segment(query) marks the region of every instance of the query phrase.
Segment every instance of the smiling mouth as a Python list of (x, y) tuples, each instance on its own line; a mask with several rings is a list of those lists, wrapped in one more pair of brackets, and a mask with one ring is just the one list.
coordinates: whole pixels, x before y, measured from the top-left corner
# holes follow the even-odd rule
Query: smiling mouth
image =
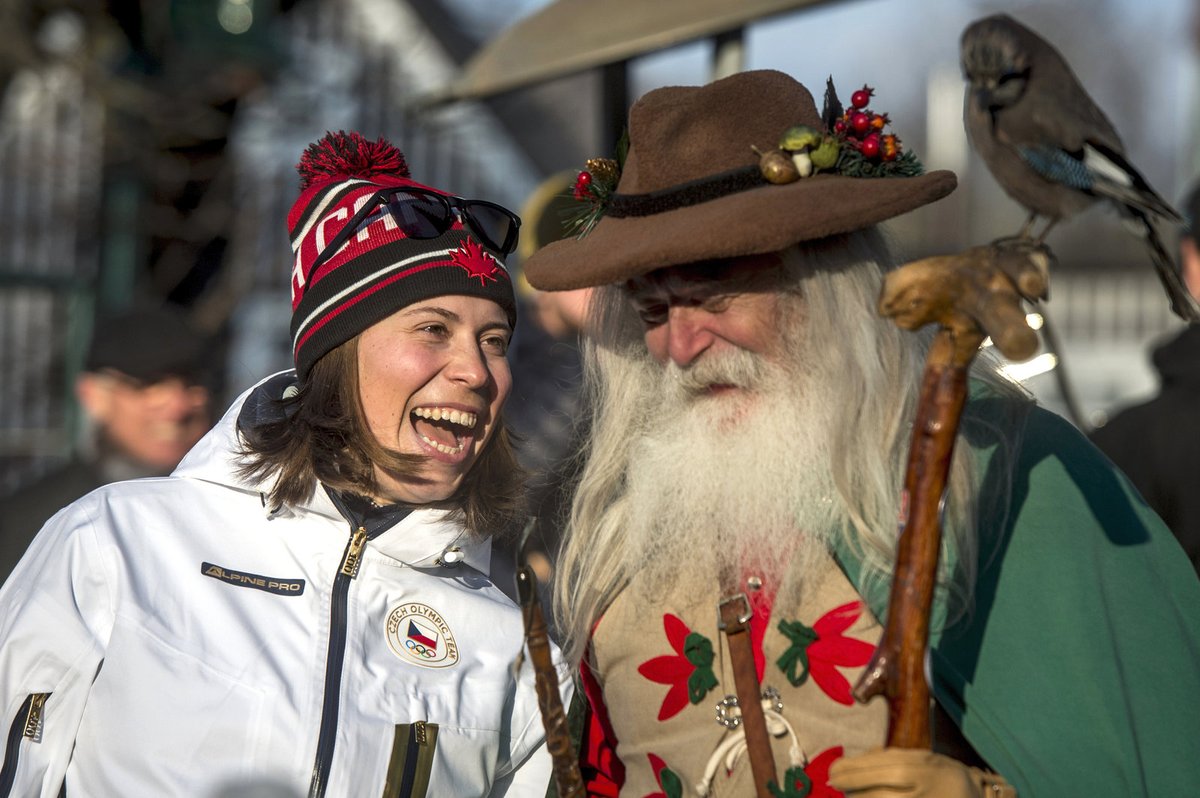
[(462, 452), (477, 423), (477, 415), (471, 412), (441, 407), (422, 407), (412, 411), (414, 429), (423, 442), (442, 454), (454, 455)]

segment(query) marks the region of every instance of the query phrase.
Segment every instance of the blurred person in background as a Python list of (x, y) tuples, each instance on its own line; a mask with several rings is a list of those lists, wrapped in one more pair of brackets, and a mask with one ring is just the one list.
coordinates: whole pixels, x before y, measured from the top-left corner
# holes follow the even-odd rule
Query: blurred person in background
[(146, 305), (104, 316), (95, 323), (83, 370), (75, 380), (75, 393), (83, 418), (83, 438), (71, 460), (0, 500), (0, 582), (7, 576), (41, 526), (57, 511), (98, 487), (120, 480), (169, 474), (212, 425), (211, 395), (214, 366), (213, 342), (196, 329), (181, 310)]
[(3, 766), (15, 794), (137, 796), (205, 796), (256, 780), (294, 796), (545, 796), (550, 765), (530, 665), (517, 668), (525, 639), (518, 605), (492, 577), (492, 534), (510, 528), (519, 511), (522, 475), (501, 414), (512, 385), (506, 354), (515, 321), (514, 291), (502, 259), (515, 247), (520, 220), (498, 204), (455, 196), (412, 180), (403, 154), (390, 143), (339, 131), (309, 146), (300, 160), (300, 194), (287, 218), (294, 259), (291, 331), (295, 369), (268, 377), (242, 395), (168, 478), (125, 481), (96, 490), (51, 518), (0, 591), (0, 703), (14, 719)]
[[(1091, 433), (1091, 440), (1126, 473), (1148, 503), (1170, 527), (1184, 548), (1196, 570), (1200, 574), (1200, 406), (1200, 325), (1189, 325), (1176, 336), (1154, 348), (1150, 357), (1161, 382), (1158, 394), (1150, 400), (1124, 409)], [(1192, 297), (1200, 299), (1200, 183), (1192, 187), (1183, 204), (1186, 225), (1179, 243), (1179, 258), (1183, 281)]]
[[(580, 339), (583, 334), (590, 288), (561, 292), (545, 292), (534, 289), (522, 273), (517, 278), (517, 296), (522, 323), (514, 335), (510, 356), (515, 384), (506, 415), (520, 445), (518, 455), (529, 474), (527, 507), (538, 520), (525, 548), (525, 558), (544, 585), (552, 578), (552, 561), (563, 523), (580, 439), (579, 420), (581, 368)], [(549, 176), (522, 206), (522, 237), (517, 251), (522, 263), (543, 246), (568, 234), (563, 217), (577, 207), (570, 190), (578, 172), (566, 171)]]

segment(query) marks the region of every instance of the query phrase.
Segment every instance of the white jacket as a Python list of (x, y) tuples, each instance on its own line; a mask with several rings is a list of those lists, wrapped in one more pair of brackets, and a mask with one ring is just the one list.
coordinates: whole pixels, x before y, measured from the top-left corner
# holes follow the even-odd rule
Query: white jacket
[[(57, 796), (64, 779), (69, 797), (244, 796), (273, 784), (272, 796), (544, 796), (551, 769), (528, 660), (513, 674), (524, 643), (520, 609), (489, 579), (491, 542), (471, 540), (440, 511), (418, 510), (364, 545), (355, 573), (350, 526), (321, 488), (309, 505), (269, 514), (257, 489), (232, 476), (236, 418), (245, 394), (170, 477), (118, 483), (93, 492), (51, 518), (0, 592), (0, 705), (10, 726), (0, 778), (0, 796)], [(560, 664), (559, 681), (568, 694), (571, 680)]]

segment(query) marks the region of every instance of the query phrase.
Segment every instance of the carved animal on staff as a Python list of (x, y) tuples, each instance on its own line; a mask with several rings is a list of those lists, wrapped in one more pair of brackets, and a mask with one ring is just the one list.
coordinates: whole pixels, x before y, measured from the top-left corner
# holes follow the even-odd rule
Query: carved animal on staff
[(1000, 14), (977, 20), (965, 29), (960, 42), (961, 63), (967, 86), (964, 108), (965, 126), (971, 142), (1001, 187), (1031, 213), (1018, 236), (1029, 239), (1038, 216), (1049, 220), (1035, 241), (1040, 244), (1053, 225), (1099, 201), (1114, 206), (1145, 241), (1174, 313), (1190, 322), (1200, 321), (1200, 311), (1190, 297), (1155, 226), (1163, 220), (1179, 224), (1183, 219), (1148, 183), (1127, 159), (1121, 140), (1108, 118), (1090, 97), (1060, 53), (1047, 41), (1009, 16)]

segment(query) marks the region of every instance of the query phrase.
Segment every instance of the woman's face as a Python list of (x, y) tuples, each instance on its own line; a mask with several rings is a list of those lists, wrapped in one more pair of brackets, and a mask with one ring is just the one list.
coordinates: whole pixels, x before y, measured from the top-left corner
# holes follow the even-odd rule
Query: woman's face
[(496, 429), (499, 412), (511, 388), (511, 375), (506, 356), (511, 330), (505, 312), (491, 300), (450, 294), (407, 306), (362, 332), (358, 346), (359, 389), (368, 427), (382, 446), (408, 454), (424, 455), (426, 463), (415, 477), (395, 474), (376, 466), (375, 475), (382, 500), (424, 504), (451, 497)]

